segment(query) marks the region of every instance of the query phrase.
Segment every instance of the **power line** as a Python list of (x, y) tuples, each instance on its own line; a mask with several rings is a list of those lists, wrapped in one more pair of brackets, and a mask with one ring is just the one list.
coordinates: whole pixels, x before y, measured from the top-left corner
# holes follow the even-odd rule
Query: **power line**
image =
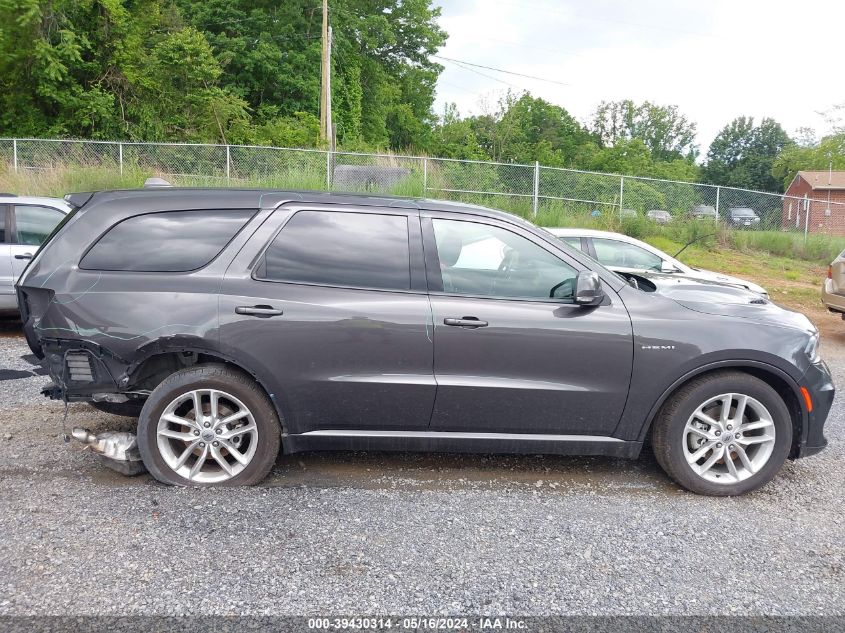
[(565, 86), (570, 86), (570, 84), (551, 79), (544, 78), (525, 74), (506, 70), (470, 62), (436, 55), (432, 55), (434, 58), (458, 64), (480, 68), (506, 74), (530, 79)]
[(530, 92), (525, 88), (493, 76), (486, 74), (468, 66), (463, 65), (461, 62), (454, 61), (450, 61), (451, 64), (463, 70), (471, 72), (475, 74), (517, 89), (521, 91)]

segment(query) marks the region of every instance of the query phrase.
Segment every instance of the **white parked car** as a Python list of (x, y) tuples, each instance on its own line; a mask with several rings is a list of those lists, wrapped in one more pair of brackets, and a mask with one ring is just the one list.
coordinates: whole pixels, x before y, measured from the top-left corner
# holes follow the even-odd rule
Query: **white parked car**
[(56, 198), (16, 196), (11, 194), (0, 194), (0, 312), (16, 312), (18, 308), (14, 284), (41, 244), (71, 209), (67, 202)]
[(634, 273), (648, 271), (666, 273), (685, 277), (691, 280), (698, 280), (743, 288), (767, 297), (768, 293), (760, 286), (749, 281), (721, 273), (695, 268), (687, 265), (664, 252), (644, 242), (620, 233), (574, 228), (546, 228), (555, 236), (574, 247), (586, 253), (611, 270), (623, 273)]

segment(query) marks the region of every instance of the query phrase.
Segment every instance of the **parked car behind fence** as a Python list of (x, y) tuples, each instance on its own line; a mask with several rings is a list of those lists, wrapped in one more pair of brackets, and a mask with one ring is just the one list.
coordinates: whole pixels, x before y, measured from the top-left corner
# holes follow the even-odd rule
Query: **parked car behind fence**
[(668, 211), (664, 210), (655, 209), (647, 211), (646, 216), (649, 219), (659, 224), (666, 224), (672, 221), (672, 216)]
[(761, 219), (753, 209), (745, 207), (732, 207), (728, 209), (727, 218), (728, 224), (735, 228), (758, 228)]

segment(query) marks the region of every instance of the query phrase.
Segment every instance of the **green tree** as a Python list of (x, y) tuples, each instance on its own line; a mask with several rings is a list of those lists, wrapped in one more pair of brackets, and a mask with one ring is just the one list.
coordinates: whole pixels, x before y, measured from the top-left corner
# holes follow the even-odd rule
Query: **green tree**
[(763, 119), (759, 125), (755, 126), (753, 117), (738, 117), (722, 129), (711, 144), (707, 156), (707, 162), (702, 171), (702, 176), (705, 181), (713, 184), (771, 191), (782, 191), (782, 179), (775, 177), (772, 172), (773, 163), (780, 154), (793, 143), (780, 124), (770, 118)]
[(685, 117), (675, 105), (661, 106), (647, 101), (639, 105), (629, 100), (610, 102), (601, 102), (593, 116), (592, 130), (600, 140), (603, 146), (612, 146), (621, 141), (636, 139), (640, 139), (650, 151), (654, 159), (659, 161), (681, 159), (694, 160), (698, 153), (698, 148), (695, 143), (696, 125)]
[(461, 118), (455, 104), (446, 104), (443, 115), (436, 123), (431, 135), (428, 150), (432, 155), (447, 158), (478, 160), (489, 160), (490, 156), (482, 148), (474, 131), (470, 120)]
[(225, 143), (229, 141), (228, 133), (232, 127), (248, 120), (247, 106), (246, 102), (217, 85), (222, 71), (205, 37), (193, 28), (188, 27), (168, 34), (153, 48), (151, 56), (153, 75), (155, 82), (151, 87), (154, 96), (162, 107), (161, 115), (166, 136), (191, 141), (217, 141)]
[(837, 170), (845, 170), (845, 132), (824, 137), (817, 145), (806, 147), (794, 145), (789, 146), (773, 161), (772, 174), (779, 182), (783, 189), (787, 188), (800, 170), (826, 170), (830, 168)]
[(573, 166), (584, 146), (593, 142), (593, 137), (582, 125), (563, 108), (526, 93), (516, 94), (508, 90), (498, 101), (495, 109), (472, 119), (472, 127), (481, 145), (493, 160), (522, 163), (526, 163), (541, 160), (546, 164), (554, 166)]

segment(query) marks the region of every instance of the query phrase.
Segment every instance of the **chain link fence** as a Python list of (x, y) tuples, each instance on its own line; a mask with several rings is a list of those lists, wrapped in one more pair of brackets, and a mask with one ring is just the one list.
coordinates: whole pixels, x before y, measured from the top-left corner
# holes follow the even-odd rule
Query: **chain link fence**
[(80, 170), (94, 171), (105, 185), (124, 186), (145, 176), (162, 176), (176, 185), (238, 186), (383, 193), (414, 197), (442, 198), (505, 209), (546, 223), (595, 224), (602, 219), (634, 220), (670, 224), (685, 221), (710, 221), (728, 229), (845, 236), (845, 203), (823, 197), (798, 197), (703, 184), (607, 174), (534, 165), (394, 155), (254, 146), (0, 138), (0, 169), (5, 169), (4, 189), (12, 188), (28, 175), (36, 182), (49, 181), (49, 176)]

